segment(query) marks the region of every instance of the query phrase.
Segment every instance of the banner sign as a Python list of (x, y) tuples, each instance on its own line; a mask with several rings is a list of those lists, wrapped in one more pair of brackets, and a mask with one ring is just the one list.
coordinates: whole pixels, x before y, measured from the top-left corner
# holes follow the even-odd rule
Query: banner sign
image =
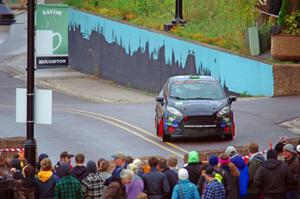
[(61, 4), (37, 4), (36, 7), (36, 23), (35, 44), (37, 63), (37, 68), (48, 66), (52, 67), (57, 66), (68, 66), (68, 6)]

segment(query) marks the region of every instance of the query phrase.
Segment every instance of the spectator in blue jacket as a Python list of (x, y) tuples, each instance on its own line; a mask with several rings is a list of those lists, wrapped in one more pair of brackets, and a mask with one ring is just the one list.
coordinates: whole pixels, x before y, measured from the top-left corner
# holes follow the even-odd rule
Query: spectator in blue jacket
[(172, 199), (184, 199), (182, 198), (191, 199), (200, 199), (200, 195), (198, 191), (197, 186), (189, 181), (189, 175), (187, 170), (183, 168), (181, 169), (179, 169), (178, 173), (179, 183), (175, 186), (173, 190)]
[(240, 155), (237, 155), (232, 158), (231, 157), (231, 162), (237, 167), (240, 173), (239, 179), (240, 191), (240, 199), (242, 199), (246, 198), (247, 194), (247, 190), (248, 186), (249, 178), (248, 168), (243, 159)]

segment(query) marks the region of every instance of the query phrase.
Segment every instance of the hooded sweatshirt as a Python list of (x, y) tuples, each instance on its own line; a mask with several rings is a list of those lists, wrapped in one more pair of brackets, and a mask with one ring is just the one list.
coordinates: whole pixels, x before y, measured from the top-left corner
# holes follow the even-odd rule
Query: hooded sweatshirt
[(243, 197), (247, 195), (247, 190), (249, 179), (248, 168), (244, 161), (242, 157), (238, 155), (232, 158), (231, 161), (238, 169), (240, 173), (239, 181), (240, 187), (240, 197)]
[(292, 173), (284, 163), (278, 160), (267, 160), (267, 161), (263, 163), (261, 167), (258, 170), (254, 178), (254, 187), (257, 187), (261, 189), (264, 194), (284, 194), (286, 190), (285, 189), (288, 184), (292, 183), (293, 179)]
[(72, 169), (71, 173), (73, 176), (81, 182), (87, 175), (87, 168), (83, 165), (77, 165)]
[(38, 198), (43, 199), (49, 199), (54, 198), (54, 190), (56, 183), (59, 179), (59, 177), (58, 177), (51, 172), (53, 171), (41, 171), (38, 173), (38, 177), (36, 183), (37, 188)]
[(248, 189), (248, 193), (257, 194), (261, 191), (260, 190), (256, 188), (253, 187), (254, 177), (257, 172), (257, 171), (261, 165), (262, 165), (264, 161), (265, 163), (265, 159), (262, 154), (258, 153), (252, 155), (250, 159), (249, 158), (248, 168), (249, 178)]
[(185, 167), (184, 168), (188, 171), (189, 177), (190, 182), (194, 183), (196, 186), (201, 175), (202, 165), (202, 164), (199, 159), (199, 155), (198, 152), (194, 151), (193, 151), (189, 153), (188, 158), (188, 165)]

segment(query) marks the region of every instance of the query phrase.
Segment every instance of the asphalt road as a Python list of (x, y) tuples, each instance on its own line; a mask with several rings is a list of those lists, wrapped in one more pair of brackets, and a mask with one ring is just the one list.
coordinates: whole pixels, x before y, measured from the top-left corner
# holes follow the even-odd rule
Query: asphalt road
[[(276, 143), (280, 136), (298, 137), (289, 131), (278, 126), (277, 124), (293, 118), (300, 117), (300, 96), (269, 98), (254, 100), (242, 100), (234, 103), (233, 108), (235, 113), (236, 127), (236, 136), (234, 140), (230, 141), (224, 141), (217, 138), (213, 138), (194, 140), (178, 140), (172, 144), (168, 143), (162, 143), (154, 134), (154, 103), (140, 104), (96, 104), (76, 99), (62, 94), (54, 93), (53, 102), (53, 125), (36, 125), (35, 133), (37, 140), (39, 153), (43, 152), (48, 153), (53, 160), (56, 161), (60, 153), (65, 150), (74, 153), (83, 152), (90, 159), (96, 160), (101, 157), (108, 158), (116, 152), (122, 152), (137, 157), (155, 155), (168, 156), (166, 155), (174, 154), (181, 158), (185, 152), (192, 150), (200, 150), (220, 148), (224, 148), (229, 145), (243, 145), (253, 141), (258, 143), (263, 149), (267, 148), (270, 142)], [(0, 137), (24, 136), (26, 132), (25, 124), (20, 124), (15, 122), (15, 89), (21, 87), (25, 86), (23, 81), (15, 79), (0, 71)], [(9, 56), (24, 53), (26, 49), (24, 46), (24, 37), (25, 25), (21, 23), (13, 26), (13, 31), (12, 35), (6, 44), (0, 47), (0, 63)], [(20, 20), (24, 19), (24, 16), (20, 16)]]
[[(88, 158), (95, 159), (102, 157), (109, 158), (113, 153), (121, 151), (136, 157), (155, 155), (166, 156), (172, 154), (178, 155), (180, 157), (189, 150), (202, 150), (220, 148), (224, 148), (229, 145), (243, 145), (253, 141), (258, 143), (261, 147), (266, 148), (271, 140), (274, 143), (282, 136), (296, 137), (297, 136), (277, 125), (280, 122), (300, 116), (300, 97), (285, 97), (254, 100), (238, 101), (233, 106), (235, 113), (237, 131), (237, 135), (233, 141), (225, 141), (214, 137), (205, 139), (193, 140), (180, 140), (176, 141), (172, 144), (165, 144), (155, 137), (154, 122), (154, 103), (142, 104), (96, 104), (79, 100), (62, 94), (54, 93), (53, 118), (53, 125), (36, 125), (36, 130), (35, 134), (38, 142), (38, 148), (39, 152), (45, 152), (49, 154), (56, 160), (58, 155), (64, 150), (74, 153), (81, 152), (87, 155)], [(24, 87), (24, 82), (14, 79), (8, 75), (0, 72), (0, 137), (25, 136), (25, 124), (20, 124), (15, 122), (15, 88), (20, 87)]]

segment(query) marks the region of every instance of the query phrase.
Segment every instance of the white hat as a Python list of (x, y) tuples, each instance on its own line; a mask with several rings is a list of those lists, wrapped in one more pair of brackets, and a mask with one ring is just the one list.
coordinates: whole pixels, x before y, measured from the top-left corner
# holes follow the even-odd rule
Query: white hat
[(296, 149), (297, 153), (300, 153), (300, 145), (297, 145)]
[(141, 167), (141, 163), (142, 163), (140, 159), (135, 159), (133, 160), (133, 164), (135, 164), (139, 169)]
[(225, 151), (226, 154), (231, 157), (237, 154), (237, 152), (236, 148), (232, 146), (228, 146)]
[(178, 175), (179, 180), (185, 180), (189, 178), (189, 175), (187, 170), (183, 168), (181, 168), (180, 170), (179, 168)]

